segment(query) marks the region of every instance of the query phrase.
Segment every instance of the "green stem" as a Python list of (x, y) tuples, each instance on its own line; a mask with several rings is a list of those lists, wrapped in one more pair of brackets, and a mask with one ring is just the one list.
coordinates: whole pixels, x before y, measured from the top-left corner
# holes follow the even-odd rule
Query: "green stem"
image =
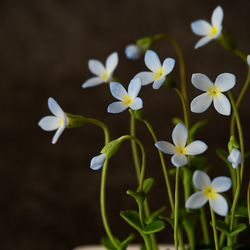
[(216, 225), (215, 215), (211, 206), (210, 204), (211, 217), (212, 219), (212, 224), (214, 236), (214, 240), (215, 248), (217, 250), (219, 250), (218, 238), (217, 234)]
[(203, 234), (204, 242), (207, 246), (208, 245), (210, 241), (209, 236), (208, 224), (206, 218), (205, 210), (203, 206), (201, 209), (200, 207), (201, 214), (200, 219), (201, 217), (201, 225)]
[(179, 203), (179, 174), (180, 170), (179, 166), (176, 170), (176, 175), (175, 192), (175, 203), (174, 220), (174, 238), (175, 246), (175, 250), (178, 250), (178, 219)]

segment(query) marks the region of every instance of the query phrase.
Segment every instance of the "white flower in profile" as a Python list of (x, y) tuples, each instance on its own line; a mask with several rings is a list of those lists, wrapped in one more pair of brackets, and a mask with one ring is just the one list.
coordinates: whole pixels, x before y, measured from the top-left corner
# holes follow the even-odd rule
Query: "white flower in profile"
[(52, 143), (55, 144), (62, 133), (68, 124), (68, 119), (65, 113), (53, 98), (49, 98), (48, 100), (48, 104), (50, 111), (55, 115), (53, 116), (47, 116), (41, 119), (38, 124), (42, 129), (46, 131), (50, 131), (57, 130), (52, 140)]
[(201, 191), (196, 192), (189, 197), (185, 204), (186, 208), (192, 209), (196, 209), (201, 207), (206, 204), (207, 200), (209, 202), (214, 212), (221, 216), (226, 216), (228, 212), (228, 205), (226, 199), (220, 194), (219, 193), (228, 191), (231, 188), (232, 182), (230, 178), (222, 176), (214, 178), (212, 182), (210, 178), (205, 172), (198, 170), (194, 172), (193, 178), (193, 182), (196, 188), (200, 189)]
[(247, 55), (247, 62), (250, 67), (250, 55)]
[(214, 84), (206, 75), (200, 73), (192, 74), (192, 80), (191, 78), (192, 83), (196, 88), (200, 90), (205, 91), (205, 93), (198, 96), (192, 100), (191, 105), (191, 111), (197, 113), (201, 113), (207, 110), (213, 101), (213, 103), (215, 108), (220, 114), (225, 115), (230, 115), (231, 111), (231, 105), (227, 97), (221, 93), (229, 90), (234, 87), (236, 79), (235, 80), (235, 75), (228, 73), (223, 73), (219, 75), (216, 79)]
[(231, 151), (231, 152), (227, 159), (228, 159), (228, 160), (232, 165), (232, 166), (235, 170), (238, 166), (240, 164), (244, 162), (244, 159), (241, 153), (238, 149), (234, 148)]
[(99, 155), (92, 158), (90, 165), (90, 168), (94, 170), (99, 170), (103, 165), (106, 160), (106, 153), (103, 153)]
[(198, 20), (191, 23), (191, 28), (192, 30), (196, 35), (203, 36), (200, 40), (196, 43), (195, 48), (196, 49), (206, 44), (212, 40), (218, 38), (221, 33), (222, 29), (223, 13), (223, 9), (219, 6), (214, 9), (214, 10), (211, 17), (211, 24), (208, 22), (204, 20)]
[(126, 46), (125, 50), (125, 54), (128, 59), (136, 60), (139, 59), (142, 53), (142, 48), (134, 44), (129, 44), (131, 45)]
[(195, 155), (203, 153), (207, 148), (207, 145), (203, 142), (198, 140), (194, 141), (188, 145), (186, 146), (188, 135), (188, 131), (184, 124), (178, 123), (175, 127), (172, 133), (172, 137), (174, 144), (164, 141), (158, 141), (155, 145), (158, 149), (167, 154), (172, 154), (171, 160), (172, 164), (176, 167), (180, 167), (185, 165), (188, 163), (188, 159), (186, 155)]
[(140, 77), (142, 80), (142, 85), (147, 85), (153, 82), (153, 88), (155, 89), (159, 89), (164, 82), (165, 80), (166, 75), (168, 75), (173, 69), (175, 64), (175, 60), (171, 58), (166, 58), (163, 63), (162, 65), (158, 56), (155, 52), (151, 50), (147, 50), (145, 54), (144, 60), (146, 65), (152, 72), (146, 71), (138, 73), (135, 77)]
[(123, 111), (128, 108), (130, 108), (133, 110), (137, 110), (142, 108), (143, 107), (143, 103), (141, 98), (137, 97), (138, 94), (141, 88), (141, 79), (139, 78), (135, 78), (130, 81), (128, 88), (128, 93), (125, 89), (120, 83), (116, 82), (111, 82), (110, 85), (111, 94), (117, 99), (120, 101), (112, 103), (108, 106), (108, 112), (111, 113), (119, 113)]
[(96, 76), (89, 79), (85, 81), (82, 85), (83, 88), (91, 87), (99, 85), (105, 82), (105, 83), (109, 81), (112, 75), (118, 64), (118, 56), (117, 52), (113, 52), (115, 53), (110, 54), (106, 60), (105, 68), (104, 66), (100, 61), (93, 59), (89, 60), (88, 63), (89, 70)]

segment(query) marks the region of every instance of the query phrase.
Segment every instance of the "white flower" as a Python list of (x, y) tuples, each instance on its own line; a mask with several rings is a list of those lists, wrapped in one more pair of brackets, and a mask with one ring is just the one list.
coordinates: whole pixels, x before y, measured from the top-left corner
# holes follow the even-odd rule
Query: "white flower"
[(118, 56), (117, 52), (115, 52), (108, 56), (108, 57), (106, 60), (106, 64), (104, 68), (104, 66), (100, 61), (93, 59), (89, 60), (88, 64), (89, 70), (97, 77), (93, 77), (85, 81), (82, 85), (83, 88), (92, 87), (100, 84), (104, 82), (108, 82), (118, 64)]
[(128, 59), (132, 59), (134, 60), (139, 59), (142, 53), (142, 49), (138, 46), (134, 44), (129, 44), (131, 45), (126, 46), (125, 50), (125, 54)]
[(191, 195), (186, 202), (186, 208), (192, 209), (196, 209), (202, 207), (208, 200), (214, 212), (222, 216), (226, 216), (228, 212), (228, 205), (226, 199), (221, 195), (219, 193), (227, 191), (231, 188), (232, 183), (230, 178), (226, 177), (223, 176), (214, 178), (212, 182), (211, 182), (210, 178), (205, 172), (197, 170), (194, 174), (193, 177), (193, 182), (196, 188), (200, 189), (202, 191), (199, 191)]
[(159, 89), (164, 82), (165, 80), (165, 76), (170, 73), (173, 69), (175, 64), (175, 60), (171, 58), (166, 58), (162, 65), (161, 63), (158, 56), (155, 52), (151, 50), (146, 51), (144, 60), (146, 65), (152, 72), (146, 71), (138, 73), (135, 77), (140, 77), (142, 80), (142, 85), (146, 85), (151, 83), (152, 81), (153, 83), (153, 88), (155, 89)]
[(213, 101), (215, 109), (221, 114), (224, 115), (230, 115), (231, 111), (231, 106), (229, 101), (226, 96), (221, 93), (231, 89), (235, 84), (235, 75), (228, 73), (224, 73), (219, 75), (216, 79), (214, 84), (206, 75), (200, 73), (192, 74), (192, 80), (191, 78), (192, 83), (196, 88), (206, 92), (206, 93), (200, 95), (193, 99), (191, 103), (191, 111), (197, 113), (201, 113), (208, 109)]
[(67, 125), (68, 124), (68, 120), (66, 115), (65, 113), (53, 98), (49, 98), (48, 100), (48, 104), (50, 111), (55, 115), (53, 116), (47, 116), (41, 119), (38, 124), (43, 130), (48, 131), (57, 130), (52, 140), (52, 143), (55, 144), (60, 136)]
[(243, 157), (241, 153), (238, 149), (234, 148), (231, 151), (231, 152), (227, 159), (229, 159), (227, 160), (231, 163), (233, 168), (235, 169), (237, 168), (239, 164), (243, 163), (244, 160)]
[(186, 155), (195, 155), (203, 153), (207, 148), (207, 146), (204, 142), (200, 141), (193, 141), (193, 142), (186, 146), (188, 136), (188, 132), (186, 128), (183, 124), (179, 123), (175, 126), (175, 127), (172, 133), (172, 137), (174, 144), (164, 141), (159, 141), (154, 145), (163, 152), (167, 154), (173, 154), (171, 161), (174, 166), (179, 167), (186, 165), (188, 162)]
[(122, 84), (115, 82), (111, 82), (110, 84), (110, 88), (112, 95), (120, 101), (112, 103), (108, 106), (108, 112), (111, 113), (119, 113), (123, 111), (129, 107), (134, 110), (137, 110), (142, 108), (143, 107), (143, 103), (141, 98), (137, 97), (138, 94), (141, 88), (141, 79), (139, 78), (135, 78), (130, 81), (130, 83), (128, 87), (128, 93), (125, 89), (122, 85)]
[(247, 58), (247, 62), (250, 67), (250, 55), (248, 55)]
[(219, 6), (215, 8), (212, 14), (211, 20), (211, 24), (204, 20), (198, 20), (196, 21), (191, 23), (191, 27), (192, 31), (197, 35), (202, 36), (204, 37), (202, 38), (196, 43), (195, 48), (196, 49), (206, 44), (212, 40), (212, 39), (216, 39), (220, 35), (222, 30), (223, 10), (220, 6)]
[(99, 155), (92, 158), (90, 165), (90, 168), (94, 170), (99, 170), (103, 165), (106, 159), (106, 153), (103, 153)]

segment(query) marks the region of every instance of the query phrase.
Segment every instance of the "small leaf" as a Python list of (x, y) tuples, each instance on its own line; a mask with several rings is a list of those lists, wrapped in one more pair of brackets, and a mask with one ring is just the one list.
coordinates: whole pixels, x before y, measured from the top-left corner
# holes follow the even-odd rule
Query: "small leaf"
[(142, 233), (147, 234), (155, 233), (160, 231), (164, 229), (165, 228), (165, 224), (164, 222), (160, 220), (155, 220), (157, 221), (154, 221), (151, 223), (145, 226), (143, 230), (142, 229)]
[(127, 238), (119, 245), (118, 250), (126, 250), (128, 245), (129, 245), (131, 241), (135, 238), (135, 235), (133, 234), (131, 234), (127, 237), (129, 238)]
[(207, 122), (207, 120), (203, 120), (199, 121), (192, 126), (190, 130), (190, 136), (191, 140), (195, 138), (196, 133), (198, 132), (206, 126)]
[(129, 211), (121, 211), (120, 214), (122, 218), (126, 221), (133, 227), (138, 231), (141, 232), (142, 230), (141, 224), (140, 222), (139, 213), (137, 211), (131, 210), (127, 210)]
[(164, 220), (167, 221), (174, 229), (174, 219), (169, 217), (161, 216), (159, 216), (159, 218)]
[[(101, 243), (106, 249), (111, 250), (117, 250), (117, 249), (113, 244), (111, 240), (107, 237), (102, 237), (101, 239)], [(119, 240), (115, 238), (115, 240), (118, 246), (120, 243), (120, 241)]]
[[(230, 232), (229, 225), (225, 222), (221, 220), (216, 220), (216, 228), (220, 231), (226, 234), (227, 235), (229, 235)], [(212, 225), (211, 221), (210, 224)]]
[(232, 232), (230, 232), (229, 236), (232, 237), (236, 236), (238, 234), (242, 231), (246, 229), (247, 228), (246, 224), (242, 223), (240, 223), (237, 225), (236, 226)]
[(235, 213), (235, 217), (241, 217), (248, 218), (248, 214), (247, 207), (241, 207), (237, 208), (237, 209)]
[(128, 190), (126, 193), (134, 198), (138, 204), (139, 205), (143, 204), (144, 200), (145, 200), (145, 196), (144, 193), (140, 192), (137, 192), (132, 190)]
[(222, 249), (223, 250), (232, 250), (232, 247), (231, 246), (227, 246)]
[(152, 214), (150, 216), (147, 220), (147, 224), (151, 223), (152, 222), (157, 219), (160, 215), (166, 208), (167, 207), (161, 207), (160, 209), (156, 211)]
[(195, 228), (200, 217), (200, 211), (198, 210), (194, 210), (192, 211), (191, 211), (187, 213), (186, 213), (183, 223), (188, 229), (189, 227), (189, 229), (194, 231)]
[(152, 178), (148, 178), (144, 180), (143, 183), (143, 192), (146, 194), (150, 191), (153, 185), (154, 181), (154, 179)]

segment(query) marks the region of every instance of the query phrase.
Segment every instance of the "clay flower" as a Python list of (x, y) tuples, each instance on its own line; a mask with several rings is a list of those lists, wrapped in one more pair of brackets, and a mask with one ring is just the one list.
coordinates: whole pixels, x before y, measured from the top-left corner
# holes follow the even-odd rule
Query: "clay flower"
[(241, 153), (238, 149), (234, 148), (231, 151), (231, 152), (227, 159), (229, 159), (227, 160), (231, 163), (233, 168), (235, 169), (237, 168), (239, 164), (243, 163), (244, 160), (243, 157)]
[(38, 124), (42, 129), (46, 131), (50, 131), (57, 130), (52, 140), (52, 143), (55, 144), (65, 128), (67, 127), (68, 121), (67, 117), (65, 113), (53, 98), (49, 98), (48, 100), (48, 104), (50, 111), (55, 115), (53, 116), (47, 116), (41, 119)]
[(100, 61), (93, 59), (89, 60), (88, 65), (90, 71), (96, 76), (89, 79), (85, 81), (82, 85), (83, 88), (91, 87), (99, 85), (102, 83), (104, 83), (108, 82), (112, 75), (118, 64), (118, 56), (117, 52), (115, 52), (108, 56), (108, 57), (106, 60), (105, 68), (104, 66)]
[(111, 82), (110, 85), (111, 94), (117, 99), (120, 101), (112, 103), (108, 106), (108, 112), (111, 113), (119, 113), (123, 111), (128, 108), (130, 108), (133, 110), (137, 110), (142, 108), (143, 107), (143, 103), (141, 98), (137, 97), (138, 94), (141, 88), (141, 79), (139, 78), (135, 78), (130, 81), (130, 83), (128, 87), (128, 93), (125, 89), (120, 83), (116, 82)]
[(101, 153), (100, 155), (93, 157), (90, 164), (90, 168), (94, 170), (99, 170), (103, 165), (106, 159), (106, 153)]
[(164, 141), (159, 141), (154, 145), (163, 152), (167, 154), (173, 154), (172, 158), (171, 159), (172, 164), (176, 167), (180, 167), (186, 165), (188, 162), (186, 155), (195, 155), (203, 153), (207, 148), (207, 146), (204, 142), (200, 141), (194, 141), (188, 145), (186, 146), (188, 136), (188, 132), (186, 128), (183, 124), (179, 123), (175, 126), (175, 127), (172, 133), (172, 137), (174, 144)]
[(222, 29), (223, 11), (221, 7), (219, 6), (215, 8), (212, 14), (211, 20), (211, 24), (204, 20), (198, 20), (191, 23), (191, 28), (192, 30), (196, 35), (203, 36), (200, 40), (196, 43), (195, 48), (196, 49), (206, 44), (212, 40), (218, 38), (218, 37), (221, 33)]
[(146, 71), (138, 73), (135, 77), (140, 77), (142, 80), (142, 85), (146, 85), (152, 83), (153, 81), (153, 88), (155, 89), (159, 89), (164, 82), (165, 80), (166, 75), (170, 73), (173, 69), (175, 64), (175, 60), (171, 58), (166, 58), (163, 63), (162, 65), (158, 56), (155, 52), (151, 50), (147, 50), (145, 54), (144, 60), (146, 65), (152, 72)]
[(230, 115), (231, 111), (231, 105), (229, 101), (226, 96), (221, 93), (231, 89), (235, 84), (235, 75), (228, 73), (224, 73), (219, 75), (216, 79), (214, 84), (206, 75), (200, 73), (192, 74), (192, 78), (191, 80), (193, 85), (198, 89), (206, 92), (200, 95), (193, 99), (191, 103), (191, 111), (197, 113), (201, 113), (208, 109), (212, 102), (213, 102), (215, 108), (220, 114), (225, 115)]
[(205, 172), (198, 170), (194, 172), (193, 179), (193, 183), (195, 187), (201, 190), (191, 195), (186, 202), (186, 208), (192, 209), (196, 209), (202, 207), (208, 200), (214, 212), (221, 216), (226, 216), (228, 212), (228, 205), (226, 199), (220, 194), (219, 193), (227, 191), (231, 188), (232, 183), (230, 178), (226, 177), (223, 176), (214, 178), (211, 182), (210, 178)]

